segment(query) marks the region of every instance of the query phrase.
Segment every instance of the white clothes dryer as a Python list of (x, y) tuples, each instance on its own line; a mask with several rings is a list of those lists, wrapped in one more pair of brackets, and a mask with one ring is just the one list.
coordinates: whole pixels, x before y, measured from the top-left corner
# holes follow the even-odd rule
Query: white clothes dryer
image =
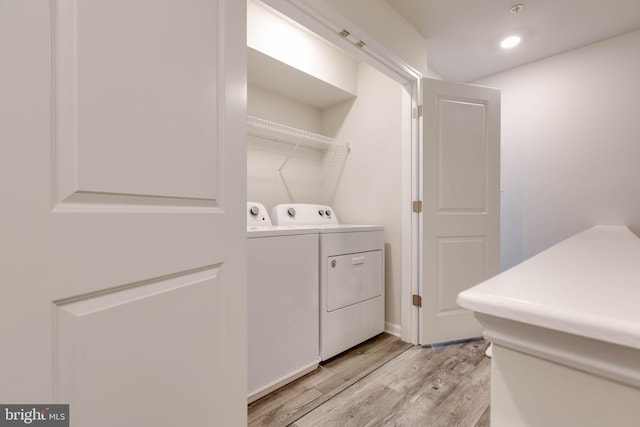
[(247, 261), (248, 299), (248, 402), (251, 402), (315, 369), (319, 363), (319, 266), (318, 232), (313, 228), (292, 226), (286, 227), (272, 226), (266, 209), (259, 203), (248, 202), (247, 207), (247, 241), (248, 257)]
[(384, 307), (385, 303), (384, 276), (385, 251), (384, 246), (384, 227), (374, 225), (340, 225), (332, 208), (324, 205), (304, 204), (281, 204), (272, 209), (272, 223), (284, 226), (305, 226), (312, 225), (318, 228), (319, 240), (320, 316), (320, 357), (324, 361), (384, 331)]

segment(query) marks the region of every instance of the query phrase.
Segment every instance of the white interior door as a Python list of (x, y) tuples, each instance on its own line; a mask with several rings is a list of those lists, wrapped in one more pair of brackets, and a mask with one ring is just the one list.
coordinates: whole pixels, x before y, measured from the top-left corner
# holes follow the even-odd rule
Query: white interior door
[(499, 269), (499, 243), (500, 93), (495, 89), (428, 79), (423, 79), (423, 235), (420, 328), (420, 344), (445, 342), (481, 336), (483, 330), (471, 312), (459, 307), (456, 302), (458, 293), (496, 274)]
[(245, 189), (245, 2), (233, 0), (54, 0), (50, 1), (0, 1), (0, 193), (2, 200), (0, 211), (0, 403), (70, 403), (71, 426), (246, 426)]

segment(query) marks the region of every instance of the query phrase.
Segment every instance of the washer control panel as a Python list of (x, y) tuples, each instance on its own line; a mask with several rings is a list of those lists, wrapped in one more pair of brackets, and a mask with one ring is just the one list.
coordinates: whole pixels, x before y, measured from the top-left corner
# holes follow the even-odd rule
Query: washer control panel
[(321, 225), (325, 224), (330, 225), (335, 225), (339, 224), (337, 217), (330, 206), (311, 204), (281, 204), (275, 206), (270, 214), (274, 225)]
[(253, 202), (247, 202), (247, 227), (252, 227), (271, 226), (272, 222), (266, 209), (261, 203)]

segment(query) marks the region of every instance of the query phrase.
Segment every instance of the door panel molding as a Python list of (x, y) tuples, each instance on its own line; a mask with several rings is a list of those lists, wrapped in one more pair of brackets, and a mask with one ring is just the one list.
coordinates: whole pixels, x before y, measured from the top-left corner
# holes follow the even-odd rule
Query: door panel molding
[(437, 238), (438, 250), (437, 278), (438, 302), (437, 315), (454, 312), (466, 311), (457, 305), (456, 300), (458, 293), (484, 280), (487, 276), (487, 236), (456, 236), (454, 237), (441, 237)]
[[(53, 209), (57, 212), (81, 210), (113, 211), (119, 208), (126, 211), (177, 210), (187, 211), (220, 208), (223, 157), (219, 151), (219, 141), (223, 136), (225, 75), (220, 58), (224, 53), (225, 35), (224, 9), (216, 2), (198, 4), (210, 15), (205, 19), (193, 19), (185, 6), (169, 1), (138, 0), (127, 7), (127, 13), (122, 13), (120, 2), (83, 1), (81, 9), (77, 0), (54, 0), (52, 20), (52, 97)], [(165, 31), (163, 14), (170, 15), (177, 25), (190, 25), (189, 34)], [(204, 92), (203, 81), (210, 78)], [(211, 25), (211, 19), (215, 19), (218, 25)]]
[(139, 212), (143, 213), (158, 212), (174, 213), (199, 212), (220, 212), (217, 200), (188, 198), (164, 197), (141, 195), (104, 193), (81, 191), (76, 191), (53, 207), (52, 212), (57, 213), (88, 212)]
[[(54, 399), (70, 404), (74, 424), (91, 425), (97, 420), (108, 420), (115, 425), (182, 425), (192, 411), (193, 402), (205, 399), (211, 401), (206, 405), (199, 405), (199, 411), (209, 411), (207, 418), (213, 419), (221, 410), (219, 396), (211, 394), (210, 382), (220, 382), (226, 368), (220, 359), (224, 346), (222, 335), (224, 325), (222, 314), (224, 305), (220, 265), (139, 284), (122, 287), (55, 305), (53, 340), (54, 362)], [(191, 329), (197, 330), (202, 322), (208, 323), (210, 333), (205, 336), (190, 333)], [(182, 362), (182, 352), (188, 352), (192, 355), (187, 366)], [(167, 402), (174, 406), (171, 411), (159, 411)], [(150, 389), (162, 390), (162, 393), (144, 393)], [(165, 418), (175, 416), (173, 424)], [(195, 423), (200, 419), (198, 414), (191, 421)], [(128, 393), (120, 392), (125, 386)], [(139, 411), (143, 406), (149, 411)]]
[[(485, 127), (486, 113), (486, 103), (472, 102), (467, 99), (462, 99), (454, 97), (438, 96), (437, 142), (438, 160), (438, 212), (455, 213), (487, 213), (488, 195), (487, 183), (488, 179), (486, 167), (488, 152), (487, 135)], [(462, 165), (466, 167), (462, 170), (458, 169)]]

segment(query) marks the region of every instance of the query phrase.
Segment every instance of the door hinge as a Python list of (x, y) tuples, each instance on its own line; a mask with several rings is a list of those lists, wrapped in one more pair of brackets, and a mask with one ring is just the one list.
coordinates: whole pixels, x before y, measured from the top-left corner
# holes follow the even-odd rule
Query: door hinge
[(413, 294), (412, 297), (412, 305), (420, 308), (422, 307), (422, 299), (420, 295)]
[(415, 213), (421, 213), (423, 209), (423, 202), (419, 200), (412, 202), (412, 211)]
[(423, 116), (423, 107), (424, 106), (420, 105), (413, 109), (413, 118), (415, 119), (419, 118)]

